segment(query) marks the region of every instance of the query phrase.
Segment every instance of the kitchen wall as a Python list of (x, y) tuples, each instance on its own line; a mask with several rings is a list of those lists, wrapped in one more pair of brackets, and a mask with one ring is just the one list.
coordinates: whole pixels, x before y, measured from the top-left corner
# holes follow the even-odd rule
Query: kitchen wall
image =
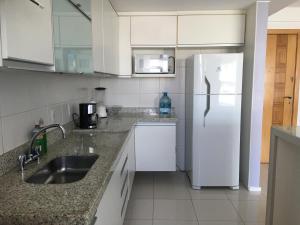
[(287, 7), (270, 16), (269, 17), (268, 25), (268, 29), (300, 29), (300, 8), (299, 4), (300, 4), (299, 2), (298, 5)]
[(251, 190), (259, 190), (260, 184), (260, 159), (261, 149), (262, 127), (263, 104), (264, 90), (264, 79), (265, 67), (266, 45), (267, 25), (268, 11), (268, 2), (264, 1), (259, 1), (251, 5), (247, 10), (247, 16), (244, 53), (245, 58), (244, 71), (242, 108), (241, 141), (241, 162), (240, 160), (241, 168), (241, 181)]
[(87, 78), (76, 75), (65, 75), (41, 72), (35, 72), (16, 70), (5, 70), (1, 69), (0, 74), (0, 155), (9, 151), (25, 143), (29, 140), (34, 125), (41, 117), (45, 122), (45, 124), (56, 123), (66, 124), (72, 120), (71, 116), (73, 112), (78, 111), (78, 102), (89, 100), (91, 93), (91, 88), (97, 86), (99, 78)]
[(120, 105), (124, 107), (158, 107), (160, 97), (164, 91), (168, 92), (172, 101), (172, 105), (175, 109), (176, 114), (179, 120), (177, 124), (177, 166), (183, 171), (185, 167), (185, 95), (184, 97), (185, 89), (185, 59), (193, 54), (204, 53), (213, 53), (236, 52), (239, 50), (235, 48), (218, 48), (196, 49), (178, 49), (176, 52), (176, 78), (147, 78), (113, 79), (109, 78), (101, 79), (100, 86), (103, 86), (107, 88), (106, 93), (106, 105)]

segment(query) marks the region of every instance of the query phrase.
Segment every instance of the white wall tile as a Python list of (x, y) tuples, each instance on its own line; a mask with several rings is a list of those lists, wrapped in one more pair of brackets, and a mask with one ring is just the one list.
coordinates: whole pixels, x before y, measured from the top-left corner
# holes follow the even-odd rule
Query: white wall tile
[(139, 105), (139, 95), (137, 94), (109, 94), (111, 95), (106, 95), (106, 103), (108, 106), (119, 105), (125, 107), (138, 107)]
[(63, 122), (63, 105), (61, 104), (56, 104), (58, 105), (53, 105), (48, 107), (48, 113), (49, 123), (52, 124), (56, 123), (63, 124), (64, 120)]
[(30, 111), (30, 121), (34, 122), (33, 123), (33, 125), (38, 124), (40, 119), (42, 119), (44, 121), (44, 125), (49, 125), (50, 123), (49, 117), (48, 114), (48, 109), (46, 106), (44, 107)]
[(178, 120), (177, 125), (176, 135), (177, 139), (177, 146), (180, 147), (184, 147), (185, 145), (185, 120)]
[(172, 105), (175, 109), (176, 116), (180, 119), (184, 120), (185, 118), (185, 95), (183, 94), (169, 94), (169, 96), (171, 99)]
[(176, 163), (177, 167), (181, 170), (185, 170), (185, 148), (183, 147), (176, 147)]
[(159, 99), (160, 97), (158, 93), (156, 94), (140, 94), (139, 99), (139, 107), (158, 107), (159, 105)]
[(184, 69), (179, 67), (176, 73), (176, 78), (160, 78), (160, 92), (166, 92), (180, 94), (180, 93), (183, 94), (185, 93), (185, 78)]
[(3, 138), (3, 142), (4, 152), (8, 152), (8, 151), (17, 147), (25, 143), (29, 140), (30, 136), (30, 132), (33, 128), (34, 127), (34, 123), (31, 119), (31, 113), (30, 111), (11, 116), (5, 117), (2, 118)]
[(106, 94), (138, 94), (139, 92), (140, 85), (140, 81), (141, 80), (132, 78), (130, 79), (104, 79), (104, 82), (101, 82), (101, 86), (106, 87)]
[(34, 86), (30, 83), (33, 81), (29, 81), (26, 76), (19, 76), (18, 79), (11, 79), (10, 76), (12, 74), (6, 74), (8, 75), (4, 75), (0, 76), (0, 80), (1, 88), (0, 87), (1, 116), (5, 116), (22, 112), (30, 110), (31, 106), (31, 101), (30, 99), (28, 86)]
[(2, 131), (2, 120), (0, 117), (0, 155), (2, 155), (4, 151), (3, 149), (3, 145), (2, 138), (3, 140)]
[(153, 94), (155, 93), (159, 93), (159, 79), (157, 78), (148, 78), (146, 79), (140, 79), (140, 93), (145, 93), (149, 94), (149, 93)]

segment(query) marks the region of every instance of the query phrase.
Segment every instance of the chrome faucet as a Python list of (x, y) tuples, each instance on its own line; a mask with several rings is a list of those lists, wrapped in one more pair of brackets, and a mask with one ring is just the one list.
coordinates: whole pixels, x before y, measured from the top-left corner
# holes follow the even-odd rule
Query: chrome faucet
[(37, 137), (47, 130), (53, 128), (58, 128), (61, 130), (64, 140), (66, 137), (66, 133), (64, 127), (59, 124), (52, 124), (42, 128), (36, 133), (32, 136), (30, 143), (30, 147), (28, 152), (19, 156), (18, 158), (20, 165), (21, 171), (24, 171), (24, 167), (31, 162), (36, 160), (39, 159), (40, 154), (39, 150), (34, 148), (34, 144), (36, 140)]

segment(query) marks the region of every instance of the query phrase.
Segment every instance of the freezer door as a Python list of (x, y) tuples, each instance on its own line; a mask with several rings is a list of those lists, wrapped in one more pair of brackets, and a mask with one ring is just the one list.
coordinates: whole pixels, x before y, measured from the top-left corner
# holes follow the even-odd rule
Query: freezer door
[(206, 94), (205, 77), (211, 85), (211, 94), (241, 94), (242, 92), (243, 63), (243, 53), (227, 53), (225, 54), (206, 54), (196, 55), (194, 58), (194, 74), (195, 78), (194, 87), (194, 94)]
[[(194, 187), (209, 186), (235, 186), (239, 185), (239, 169), (240, 147), (240, 131), (241, 109), (241, 95), (213, 95), (209, 96), (203, 95), (194, 96), (194, 109), (193, 140), (193, 177), (192, 181)], [(209, 110), (207, 110), (207, 101), (211, 100)], [(205, 117), (205, 112), (207, 112)]]

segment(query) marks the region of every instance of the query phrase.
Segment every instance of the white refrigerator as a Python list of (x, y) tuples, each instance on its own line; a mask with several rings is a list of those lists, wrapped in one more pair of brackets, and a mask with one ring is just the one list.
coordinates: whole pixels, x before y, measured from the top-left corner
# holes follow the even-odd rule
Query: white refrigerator
[(240, 137), (241, 106), (242, 90), (243, 64), (243, 53), (227, 53), (225, 54), (206, 54), (194, 55), (186, 60), (186, 107), (186, 167), (193, 189), (199, 189), (203, 187), (227, 186), (235, 189), (239, 188)]

